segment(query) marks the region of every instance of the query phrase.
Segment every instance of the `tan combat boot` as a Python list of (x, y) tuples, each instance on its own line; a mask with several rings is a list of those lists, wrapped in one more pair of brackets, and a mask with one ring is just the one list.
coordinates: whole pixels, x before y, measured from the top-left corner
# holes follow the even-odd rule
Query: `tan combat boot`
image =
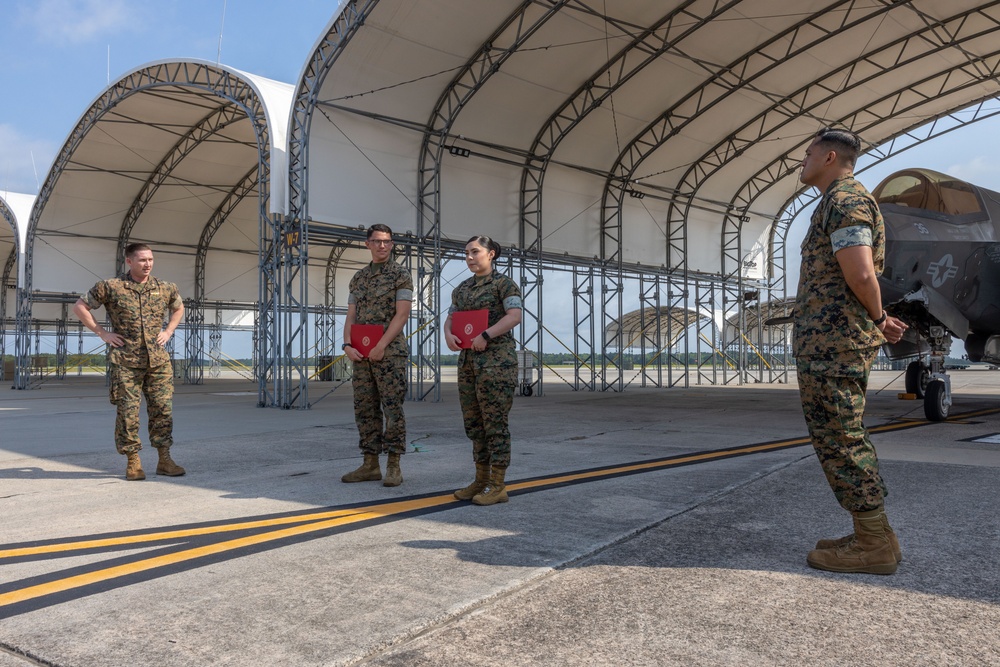
[(461, 500), (470, 500), (485, 489), (488, 484), (490, 478), (491, 466), (487, 463), (476, 463), (476, 476), (474, 481), (468, 486), (454, 492), (454, 496)]
[[(883, 511), (882, 516), (885, 531), (897, 562), (902, 562), (903, 558), (897, 537), (890, 525), (889, 526), (886, 514)], [(817, 542), (815, 549), (825, 549), (834, 548), (845, 545), (851, 542), (855, 537), (854, 533), (837, 539), (822, 539)]]
[(854, 519), (854, 539), (845, 544), (832, 548), (818, 549), (808, 552), (807, 563), (813, 568), (835, 572), (881, 574), (892, 574), (896, 571), (898, 564), (886, 530), (887, 521), (883, 521), (884, 510), (879, 508), (864, 512), (852, 512)]
[(403, 481), (400, 466), (400, 454), (389, 453), (387, 461), (387, 465), (385, 478), (382, 486), (391, 487), (399, 486)]
[(130, 452), (126, 454), (127, 457), (126, 480), (131, 481), (145, 480), (145, 474), (142, 468), (140, 456), (138, 452)]
[(159, 459), (156, 470), (156, 475), (173, 476), (181, 476), (185, 474), (185, 469), (174, 462), (170, 455), (168, 447), (161, 447), (158, 449), (159, 455)]
[(487, 486), (479, 493), (472, 498), (472, 503), (479, 505), (490, 505), (498, 503), (508, 502), (509, 499), (506, 491), (505, 478), (506, 467), (492, 466), (491, 472)]
[(342, 478), (342, 482), (348, 483), (381, 480), (382, 478), (377, 454), (365, 453), (363, 464), (355, 470), (345, 474)]

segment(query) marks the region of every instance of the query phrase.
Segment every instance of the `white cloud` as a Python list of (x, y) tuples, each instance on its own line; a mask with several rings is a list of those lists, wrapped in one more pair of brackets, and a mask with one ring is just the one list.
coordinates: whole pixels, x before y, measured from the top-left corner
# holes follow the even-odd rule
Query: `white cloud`
[(36, 30), (43, 41), (76, 44), (82, 43), (127, 29), (135, 25), (138, 19), (134, 8), (125, 0), (39, 0), (21, 6), (21, 19)]
[(948, 166), (944, 171), (949, 175), (992, 190), (1000, 190), (1000, 162), (995, 158), (984, 156), (978, 156), (961, 163)]
[(28, 138), (22, 135), (11, 125), (0, 124), (0, 192), (16, 192), (28, 194), (38, 193), (38, 186), (44, 181), (58, 148), (49, 141)]

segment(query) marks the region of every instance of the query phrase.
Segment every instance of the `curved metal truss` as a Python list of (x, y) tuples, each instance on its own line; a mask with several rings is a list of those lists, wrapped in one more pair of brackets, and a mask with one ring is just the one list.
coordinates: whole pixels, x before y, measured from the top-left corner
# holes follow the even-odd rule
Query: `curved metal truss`
[[(418, 321), (437, 321), (440, 313), (441, 251), (440, 209), (442, 160), (448, 143), (454, 141), (449, 131), (468, 102), (504, 64), (515, 53), (551, 18), (565, 6), (571, 4), (590, 10), (581, 4), (567, 0), (548, 0), (543, 2), (525, 1), (504, 20), (443, 91), (427, 122), (420, 152), (418, 171), (418, 209), (417, 236), (422, 242), (417, 247), (417, 277), (415, 298)], [(415, 372), (411, 374), (410, 391), (413, 398), (421, 401), (429, 396), (435, 401), (440, 401), (440, 326), (423, 327), (417, 332)], [(528, 277), (522, 275), (522, 286)]]
[[(774, 104), (744, 124), (692, 165), (681, 180), (682, 189), (694, 192), (732, 158), (739, 155), (750, 145), (774, 135), (799, 117), (816, 118), (818, 126), (830, 124), (849, 127), (864, 135), (878, 124), (912, 114), (922, 106), (942, 96), (996, 80), (997, 52), (969, 59), (947, 70), (936, 70), (920, 81), (907, 81), (906, 87), (892, 92), (843, 118), (829, 120), (816, 113), (839, 96), (864, 86), (898, 68), (915, 63), (931, 55), (993, 33), (995, 26), (974, 32), (965, 28), (975, 24), (968, 21), (969, 16), (983, 13), (984, 8), (977, 8), (938, 22), (927, 21), (925, 29), (893, 41), (862, 56), (868, 68), (868, 75), (851, 78), (849, 84), (841, 85), (847, 75), (855, 73), (859, 63), (845, 64), (787, 96), (774, 100)], [(722, 304), (724, 316), (728, 319), (743, 308), (748, 290), (744, 285), (743, 270), (742, 225), (747, 222), (753, 201), (763, 192), (790, 175), (798, 168), (800, 160), (785, 154), (764, 167), (738, 189), (724, 212), (722, 237), (722, 273), (728, 281)], [(690, 201), (678, 219), (687, 221), (690, 214)], [(918, 43), (923, 49), (909, 48)]]
[[(626, 279), (639, 280), (642, 308), (657, 308), (664, 297), (673, 309), (705, 312), (721, 303), (723, 315), (699, 318), (697, 335), (722, 349), (699, 363), (697, 380), (745, 381), (746, 355), (729, 356), (729, 334), (721, 323), (745, 310), (749, 320), (783, 283), (746, 279), (742, 233), (752, 214), (773, 220), (769, 264), (784, 260), (784, 228), (777, 215), (750, 210), (763, 192), (789, 175), (798, 163), (783, 156), (742, 184), (736, 193), (716, 202), (700, 194), (713, 176), (762, 140), (773, 138), (794, 119), (810, 118), (827, 125), (821, 106), (897, 69), (949, 48), (962, 51), (967, 58), (950, 70), (933, 74), (872, 104), (892, 109), (878, 117), (883, 122), (920, 110), (930, 99), (994, 81), (994, 55), (979, 57), (963, 52), (965, 42), (997, 32), (997, 22), (987, 12), (1000, 2), (987, 3), (940, 18), (921, 13), (915, 2), (834, 0), (770, 34), (766, 40), (723, 64), (692, 58), (684, 47), (706, 39), (704, 28), (741, 4), (738, 0), (684, 0), (649, 26), (627, 25), (575, 0), (526, 0), (517, 4), (440, 94), (424, 128), (417, 169), (417, 238), (413, 244), (417, 282), (416, 324), (411, 399), (440, 398), (439, 326), (424, 326), (438, 319), (443, 248), (441, 231), (442, 163), (450, 149), (469, 152), (451, 132), (472, 99), (544, 24), (567, 9), (597, 16), (622, 32), (624, 47), (612, 55), (549, 116), (527, 151), (491, 144), (492, 148), (516, 155), (521, 167), (518, 265), (525, 305), (521, 347), (536, 345), (541, 357), (543, 240), (542, 199), (546, 173), (562, 140), (648, 64), (674, 51), (692, 64), (704, 83), (685, 93), (630, 141), (607, 171), (587, 169), (606, 178), (601, 201), (600, 254), (592, 265), (573, 257), (574, 309), (577, 328), (575, 347), (595, 348), (597, 330), (605, 337), (602, 348), (607, 353), (626, 344), (620, 332), (607, 341), (607, 322), (621, 320)], [(324, 78), (379, 1), (348, 3), (307, 67), (296, 100), (291, 133), (291, 213), (272, 243), (284, 243), (275, 253), (274, 272), (281, 308), (302, 313), (302, 327), (270, 327), (272, 342), (284, 334), (280, 363), (300, 372), (297, 388), (286, 375), (280, 405), (307, 407), (305, 375), (295, 361), (305, 359), (305, 276), (308, 247), (308, 141), (311, 119)], [(765, 101), (766, 109), (730, 132), (686, 167), (675, 188), (656, 185), (652, 176), (637, 173), (643, 162), (709, 110), (748, 92)], [(763, 82), (791, 59), (829, 45), (846, 31), (878, 27), (892, 11), (911, 11), (924, 26), (827, 71), (791, 94), (769, 92)], [(661, 196), (667, 203), (664, 267), (637, 276), (627, 275), (622, 256), (623, 206), (628, 196)], [(711, 211), (722, 219), (720, 274), (709, 279), (691, 273), (688, 261), (688, 221), (696, 207)], [(613, 354), (603, 353), (598, 379), (596, 355), (577, 364), (577, 388), (623, 389), (623, 376)], [(862, 110), (838, 120), (856, 128), (877, 126)], [(644, 369), (643, 382), (662, 383), (662, 365), (654, 375)], [(343, 110), (402, 124), (374, 111)]]
[[(631, 41), (576, 90), (550, 117), (535, 137), (522, 172), (520, 192), (520, 242), (524, 258), (522, 262), (522, 283), (526, 306), (532, 290), (536, 293), (535, 313), (526, 308), (526, 313), (538, 323), (537, 332), (532, 332), (522, 325), (522, 347), (528, 348), (534, 338), (541, 358), (540, 326), (542, 309), (541, 291), (542, 239), (542, 205), (544, 180), (547, 168), (558, 145), (593, 111), (598, 108), (645, 67), (667, 53), (677, 52), (685, 40), (697, 34), (699, 29), (740, 2), (702, 2), (692, 0), (682, 3), (642, 31), (620, 26)], [(610, 259), (602, 252), (602, 257), (614, 264), (615, 272), (602, 271), (602, 295), (612, 294), (611, 302), (617, 304), (617, 317), (621, 317), (621, 287), (611, 277), (621, 275), (617, 249)], [(602, 355), (602, 378), (606, 377), (608, 355)], [(605, 297), (601, 304), (606, 308), (609, 302)], [(621, 389), (620, 373), (616, 386)], [(602, 236), (602, 249), (607, 240)]]
[(237, 105), (231, 103), (214, 110), (185, 133), (153, 170), (131, 205), (122, 222), (118, 238), (119, 246), (116, 264), (116, 275), (125, 271), (124, 252), (129, 242), (132, 230), (148, 204), (153, 198), (161, 186), (169, 180), (176, 167), (201, 144), (226, 127), (247, 118), (246, 112)]
[[(12, 282), (11, 278), (16, 266), (19, 248), (19, 241), (15, 217), (13, 213), (5, 203), (0, 198), (0, 215), (8, 223), (13, 234), (13, 246), (5, 261), (3, 272), (0, 278), (0, 362), (6, 350), (7, 304), (8, 290), (12, 288), (17, 291), (16, 274)], [(4, 364), (0, 363), (0, 380), (6, 380)]]
[(283, 220), (276, 221), (273, 233), (261, 237), (262, 301), (258, 355), (268, 374), (273, 376), (273, 393), (261, 396), (261, 405), (289, 408), (308, 408), (308, 370), (306, 362), (308, 348), (308, 254), (309, 232), (308, 198), (309, 136), (314, 111), (323, 82), (347, 45), (377, 5), (378, 0), (348, 2), (308, 61), (294, 98), (288, 141), (289, 169), (289, 215)]
[(207, 254), (215, 234), (233, 212), (245, 198), (256, 192), (266, 192), (269, 181), (268, 161), (262, 174), (260, 165), (255, 165), (229, 192), (223, 201), (216, 209), (203, 230), (198, 243), (195, 258), (195, 294), (185, 308), (185, 318), (186, 330), (185, 345), (186, 357), (189, 361), (185, 371), (185, 384), (203, 384), (204, 372), (202, 361), (204, 353), (204, 341), (205, 275)]
[[(879, 13), (888, 11), (894, 3), (886, 2), (865, 5), (842, 0), (829, 5), (774, 35), (770, 39), (723, 66), (698, 63), (706, 75), (705, 83), (686, 94), (631, 140), (622, 151), (609, 171), (602, 197), (602, 259), (618, 265), (621, 245), (623, 205), (627, 196), (638, 196), (639, 180), (635, 172), (644, 160), (669, 140), (678, 135), (701, 114), (746, 89), (756, 90), (753, 81), (768, 73), (791, 57), (834, 37), (841, 31), (868, 20)], [(678, 291), (685, 294), (684, 307), (688, 305), (687, 299), (695, 290), (687, 289), (688, 232), (685, 217), (681, 221), (667, 220), (666, 265), (678, 282)], [(616, 310), (621, 310), (621, 287), (613, 282), (613, 272), (606, 274), (611, 285), (602, 290), (608, 296), (603, 309), (605, 319), (613, 318)], [(694, 190), (678, 186), (670, 194), (670, 210), (674, 209), (680, 200), (687, 201), (688, 211), (695, 201)], [(605, 387), (622, 387), (621, 369), (606, 366), (603, 370)], [(696, 27), (704, 27), (713, 16), (708, 16)], [(843, 13), (833, 12), (840, 7), (846, 8)], [(698, 38), (698, 33), (693, 31), (692, 38)], [(615, 346), (623, 341), (610, 341)]]
[[(778, 43), (785, 57), (765, 60), (752, 53), (722, 70), (728, 73), (741, 75), (729, 80), (724, 76), (695, 91), (640, 133), (620, 155), (605, 186), (602, 223), (602, 255), (607, 261), (614, 258), (615, 248), (620, 247), (622, 205), (624, 192), (634, 180), (638, 165), (679, 132), (700, 113), (735, 91), (749, 89), (765, 95), (772, 103), (766, 110), (731, 133), (725, 140), (693, 162), (680, 180), (676, 191), (681, 194), (670, 201), (668, 220), (668, 260), (672, 269), (687, 272), (687, 223), (699, 188), (708, 178), (774, 129), (817, 108), (814, 96), (805, 94), (817, 89), (830, 92), (825, 99), (844, 92), (834, 84), (858, 66), (857, 62), (846, 65), (801, 88), (792, 95), (779, 97), (756, 89), (751, 81), (791, 55), (830, 39), (839, 31), (870, 19), (874, 13), (889, 11), (895, 3), (884, 2), (861, 7), (852, 3), (834, 24), (825, 13), (811, 16), (785, 33), (786, 39)], [(940, 23), (929, 22), (926, 30), (910, 34), (862, 57), (877, 73), (864, 78), (870, 80), (910, 61), (902, 56), (910, 43), (933, 44), (932, 52), (983, 33), (961, 35), (967, 16), (982, 12), (980, 7)], [(748, 218), (745, 208), (734, 213), (732, 208), (719, 201), (717, 207), (728, 223), (724, 226), (722, 265), (726, 288), (722, 296), (724, 312), (740, 308), (745, 295), (739, 234), (730, 233), (734, 214), (738, 228)], [(889, 65), (878, 61), (878, 53), (888, 54)], [(925, 47), (914, 60), (928, 55)], [(679, 255), (680, 263), (670, 260)]]
[[(43, 211), (62, 173), (71, 162), (74, 154), (90, 131), (106, 115), (125, 99), (143, 92), (167, 88), (182, 88), (208, 94), (226, 102), (219, 112), (210, 114), (180, 141), (157, 168), (130, 209), (130, 214), (122, 228), (122, 234), (128, 234), (152, 194), (169, 175), (178, 160), (188, 153), (194, 145), (233, 120), (231, 113), (238, 111), (251, 122), (258, 152), (258, 168), (260, 175), (269, 173), (270, 143), (266, 114), (262, 101), (249, 83), (235, 74), (208, 64), (188, 62), (184, 63), (159, 63), (129, 74), (110, 87), (90, 107), (76, 126), (60, 151), (38, 196), (29, 223), (25, 253), (25, 274), (24, 297), (19, 299), (16, 328), (16, 389), (27, 389), (30, 385), (30, 331), (32, 303), (31, 294), (34, 243), (39, 212)], [(268, 219), (267, 205), (269, 182), (258, 180), (259, 210), (262, 227)], [(119, 247), (124, 247), (127, 237), (119, 235)]]

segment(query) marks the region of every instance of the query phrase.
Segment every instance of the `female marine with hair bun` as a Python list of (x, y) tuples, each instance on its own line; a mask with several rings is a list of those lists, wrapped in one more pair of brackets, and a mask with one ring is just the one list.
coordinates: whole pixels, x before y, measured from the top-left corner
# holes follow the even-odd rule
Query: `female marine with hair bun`
[[(517, 361), (515, 341), (511, 330), (522, 321), (522, 303), (520, 289), (510, 278), (498, 272), (493, 264), (501, 254), (501, 246), (489, 237), (475, 236), (466, 243), (465, 256), (467, 264), (474, 275), (461, 283), (452, 293), (452, 303), (444, 327), (446, 343), (450, 350), (460, 352), (458, 364), (458, 379), (460, 400), (466, 434), (472, 440), (476, 477), (470, 485), (453, 493), (457, 497), (482, 506), (509, 501), (504, 478), (512, 456), (508, 419), (517, 382)], [(473, 311), (488, 310), (488, 328), (472, 339), (471, 348), (462, 349), (460, 339), (452, 333), (453, 314), (459, 311)]]

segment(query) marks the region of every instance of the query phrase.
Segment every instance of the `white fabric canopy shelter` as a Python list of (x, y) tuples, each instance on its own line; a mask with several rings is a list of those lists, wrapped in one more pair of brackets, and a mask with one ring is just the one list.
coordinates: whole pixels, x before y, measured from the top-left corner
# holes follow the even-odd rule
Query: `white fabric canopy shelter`
[(196, 332), (188, 338), (190, 356), (199, 358), (205, 306), (229, 304), (223, 324), (236, 323), (260, 300), (259, 260), (260, 240), (272, 216), (284, 215), (287, 204), (285, 142), (292, 87), (224, 66), (196, 60), (164, 60), (138, 67), (112, 84), (93, 101), (70, 133), (47, 176), (28, 224), (26, 287), (31, 293), (30, 311), (19, 314), (22, 332), (28, 318), (46, 321), (101, 279), (120, 274), (124, 269), (124, 247), (131, 242), (146, 242), (156, 250), (155, 274), (177, 284), (188, 300), (187, 325)]
[[(98, 96), (73, 129), (42, 187), (28, 230), (25, 283), (36, 306), (64, 301), (120, 268), (124, 243), (145, 240), (157, 249), (157, 273), (177, 282), (190, 302), (192, 332), (204, 327), (205, 309), (230, 302), (235, 323), (256, 307), (261, 404), (306, 408), (311, 323), (315, 320), (322, 351), (331, 344), (333, 307), (344, 302), (346, 279), (367, 258), (359, 246), (365, 226), (386, 222), (398, 232), (402, 260), (413, 272), (417, 289), (410, 341), (416, 368), (411, 397), (426, 398), (439, 381), (441, 266), (473, 233), (490, 235), (511, 250), (509, 269), (521, 284), (526, 306), (519, 343), (540, 356), (544, 319), (542, 272), (553, 267), (572, 272), (576, 325), (593, 316), (600, 334), (630, 310), (664, 304), (668, 310), (719, 310), (719, 320), (697, 334), (729, 345), (726, 321), (738, 321), (748, 290), (767, 300), (784, 297), (785, 234), (792, 215), (806, 202), (795, 171), (810, 137), (825, 124), (854, 129), (877, 158), (887, 157), (957, 126), (994, 114), (983, 105), (998, 95), (1000, 1), (870, 0), (622, 0), (597, 5), (576, 0), (340, 0), (292, 87), (200, 60), (159, 61), (135, 69)], [(602, 366), (598, 389), (621, 389), (621, 368)], [(627, 340), (592, 337), (579, 344), (621, 350)], [(19, 340), (26, 338), (31, 312), (18, 312)], [(628, 293), (651, 276), (657, 292)]]
[[(289, 136), (291, 216), (294, 224), (349, 229), (379, 221), (412, 233), (426, 247), (418, 251), (418, 309), (424, 320), (439, 316), (442, 300), (435, 284), (441, 248), (460, 246), (472, 234), (483, 233), (522, 251), (521, 284), (530, 293), (546, 260), (599, 267), (602, 299), (592, 304), (605, 324), (622, 320), (624, 275), (630, 272), (665, 274), (680, 290), (693, 295), (692, 281), (719, 281), (723, 322), (737, 312), (747, 287), (783, 290), (785, 211), (801, 191), (796, 172), (803, 150), (819, 128), (829, 125), (851, 128), (886, 156), (926, 139), (916, 129), (997, 96), (997, 2), (779, 0), (683, 1), (624, 0), (598, 5), (575, 0), (466, 2), (458, 0), (368, 0), (341, 5), (299, 79)], [(534, 349), (543, 317), (540, 289), (526, 295), (525, 346)], [(434, 334), (416, 343), (419, 366), (441, 346)], [(603, 387), (621, 387), (620, 369), (610, 368)]]

